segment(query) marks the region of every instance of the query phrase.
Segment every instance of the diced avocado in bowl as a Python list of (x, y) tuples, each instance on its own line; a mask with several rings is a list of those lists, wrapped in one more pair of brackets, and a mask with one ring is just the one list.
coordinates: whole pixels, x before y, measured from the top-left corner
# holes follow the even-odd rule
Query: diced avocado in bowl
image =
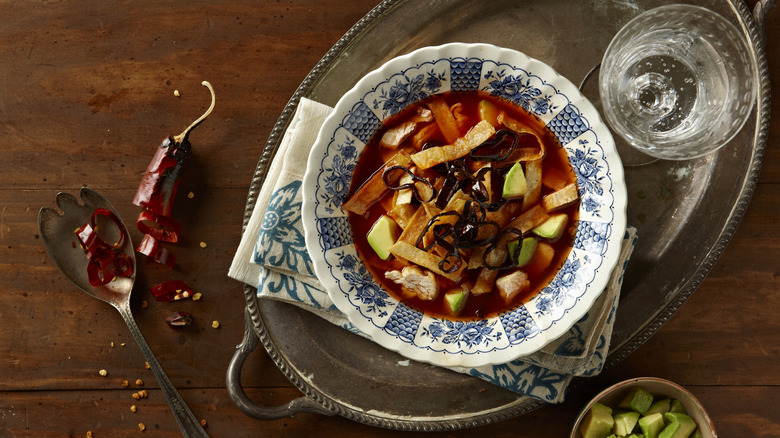
[(389, 248), (395, 243), (398, 238), (400, 233), (399, 228), (395, 221), (386, 215), (382, 215), (372, 226), (367, 236), (367, 240), (369, 244), (379, 257), (383, 260), (387, 260), (390, 256)]
[(532, 229), (532, 232), (538, 236), (553, 242), (558, 240), (562, 236), (568, 221), (568, 215), (564, 213), (558, 213), (552, 215), (536, 227)]
[[(661, 379), (648, 377), (629, 380), (612, 386), (595, 397), (581, 413), (572, 430), (571, 438), (711, 438), (717, 437), (711, 422), (704, 409), (695, 397), (683, 388), (671, 382)], [(607, 418), (605, 413), (610, 413), (611, 419)]]
[(521, 240), (517, 240), (511, 241), (507, 244), (507, 248), (510, 255), (514, 257), (515, 254), (517, 254), (515, 261), (517, 267), (524, 267), (530, 262), (537, 248), (539, 241), (533, 237), (526, 237)]

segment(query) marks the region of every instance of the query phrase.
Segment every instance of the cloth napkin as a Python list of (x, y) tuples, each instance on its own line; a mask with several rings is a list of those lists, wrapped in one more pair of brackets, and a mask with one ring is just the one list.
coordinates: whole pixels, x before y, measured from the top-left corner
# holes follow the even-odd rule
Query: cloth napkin
[[(311, 261), (306, 250), (301, 218), (302, 183), (309, 152), (315, 141), (320, 127), (332, 109), (309, 99), (302, 98), (272, 162), (249, 221), (231, 265), (228, 275), (232, 278), (257, 287), (259, 298), (280, 300), (301, 307), (351, 332), (364, 336), (335, 306), (316, 278)], [(576, 376), (593, 376), (600, 372), (604, 364), (610, 342), (624, 271), (636, 241), (636, 229), (629, 227), (625, 232), (619, 261), (611, 276), (608, 285), (587, 314), (564, 335), (555, 340), (536, 353), (508, 363), (474, 368), (451, 368), (452, 370), (474, 376), (520, 394), (552, 403), (562, 402), (571, 379)]]

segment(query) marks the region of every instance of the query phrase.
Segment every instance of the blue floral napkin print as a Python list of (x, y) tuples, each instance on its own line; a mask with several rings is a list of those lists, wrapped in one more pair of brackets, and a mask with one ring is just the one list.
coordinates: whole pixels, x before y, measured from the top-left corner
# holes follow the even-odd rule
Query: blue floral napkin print
[[(301, 219), (302, 183), (309, 151), (315, 140), (320, 127), (332, 109), (303, 97), (277, 152), (230, 270), (229, 276), (257, 287), (259, 297), (284, 301), (308, 310), (349, 331), (363, 336), (334, 305), (315, 277), (312, 262), (306, 251)], [(591, 309), (570, 331), (535, 354), (505, 364), (470, 368), (452, 368), (458, 372), (465, 373), (495, 384), (522, 395), (553, 403), (563, 402), (566, 387), (574, 376), (593, 376), (601, 371), (608, 351), (623, 273), (636, 241), (635, 229), (628, 228), (625, 235), (620, 260), (607, 288)]]

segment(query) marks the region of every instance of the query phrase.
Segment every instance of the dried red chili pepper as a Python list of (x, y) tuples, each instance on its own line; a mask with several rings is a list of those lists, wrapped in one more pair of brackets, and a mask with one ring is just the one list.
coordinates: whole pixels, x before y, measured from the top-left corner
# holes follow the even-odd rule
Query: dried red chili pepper
[(152, 287), (151, 291), (156, 301), (166, 302), (179, 300), (192, 297), (194, 294), (193, 289), (181, 280), (170, 280)]
[[(126, 238), (124, 231), (119, 220), (111, 210), (99, 208), (92, 215), (89, 222), (75, 230), (76, 237), (88, 258), (87, 270), (88, 280), (92, 286), (99, 287), (109, 283), (118, 276), (127, 277), (133, 274), (133, 266), (131, 257), (120, 250)], [(114, 244), (107, 244), (97, 232), (97, 219), (101, 215), (117, 225), (118, 235)]]
[(164, 247), (160, 245), (158, 241), (148, 234), (146, 234), (136, 249), (136, 251), (149, 257), (173, 270), (175, 263), (175, 256)]
[(115, 252), (116, 260), (116, 276), (121, 277), (129, 277), (133, 272), (133, 266), (132, 259), (129, 254), (122, 252)]
[[(106, 241), (106, 245), (114, 249), (120, 249), (126, 238), (122, 224), (118, 217), (110, 210), (102, 208), (98, 208), (93, 213), (90, 219), (90, 224), (95, 231), (98, 232), (98, 217), (105, 217), (114, 224), (117, 233), (116, 242), (110, 244)], [(105, 242), (104, 237), (108, 237), (108, 233), (99, 233), (101, 241)]]
[(85, 223), (83, 226), (75, 230), (76, 235), (79, 243), (89, 259), (94, 253), (107, 246), (98, 235), (89, 223)]
[(211, 94), (212, 101), (207, 111), (180, 134), (176, 136), (172, 135), (165, 139), (157, 149), (147, 169), (132, 203), (162, 216), (170, 216), (175, 197), (180, 181), (180, 177), (184, 166), (191, 153), (191, 145), (188, 139), (189, 133), (193, 129), (209, 116), (215, 105), (215, 94), (211, 85), (206, 80), (201, 83), (208, 88)]
[(191, 314), (187, 312), (175, 312), (166, 318), (166, 322), (170, 327), (175, 328), (180, 328), (190, 326), (194, 320)]
[(99, 287), (109, 283), (115, 279), (117, 270), (116, 261), (116, 257), (112, 251), (105, 248), (103, 248), (92, 254), (88, 261), (87, 268), (88, 279), (91, 285), (95, 287)]
[(150, 235), (157, 240), (172, 243), (176, 243), (181, 229), (180, 223), (173, 218), (159, 215), (150, 211), (142, 211), (139, 215), (136, 223), (137, 227), (142, 233)]

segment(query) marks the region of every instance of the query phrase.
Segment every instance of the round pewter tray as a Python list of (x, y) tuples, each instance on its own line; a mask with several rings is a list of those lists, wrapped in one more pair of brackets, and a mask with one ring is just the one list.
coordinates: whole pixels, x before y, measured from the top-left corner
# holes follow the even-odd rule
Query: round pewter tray
[[(273, 419), (304, 411), (340, 416), (371, 425), (402, 430), (447, 430), (484, 425), (520, 415), (542, 406), (542, 402), (501, 389), (479, 379), (408, 360), (291, 305), (257, 298), (256, 289), (246, 286), (246, 335), (232, 360), (227, 377), (228, 390), (241, 412), (258, 419)], [(713, 155), (686, 162), (659, 162), (625, 169), (628, 194), (628, 223), (638, 229), (639, 239), (626, 273), (606, 367), (614, 366), (638, 348), (676, 312), (705, 278), (730, 240), (754, 192), (768, 133), (770, 87), (760, 24), (775, 0), (760, 1), (753, 14), (741, 0), (697, 1), (730, 19), (747, 35), (758, 64), (758, 100), (750, 120), (733, 142)], [(244, 222), (246, 228), (272, 157), (301, 97), (306, 97), (332, 106), (365, 74), (395, 56), (423, 47), (455, 41), (488, 43), (518, 50), (544, 62), (577, 84), (598, 64), (607, 45), (622, 26), (639, 13), (669, 2), (657, 1), (560, 0), (494, 1), (488, 6), (479, 0), (420, 2), (413, 0), (386, 0), (364, 17), (329, 51), (304, 80), (280, 116), (263, 151), (249, 190)], [(305, 396), (280, 407), (266, 408), (254, 405), (241, 388), (240, 373), (246, 358), (261, 341), (273, 361)], [(587, 80), (583, 93), (599, 107), (597, 88)]]

